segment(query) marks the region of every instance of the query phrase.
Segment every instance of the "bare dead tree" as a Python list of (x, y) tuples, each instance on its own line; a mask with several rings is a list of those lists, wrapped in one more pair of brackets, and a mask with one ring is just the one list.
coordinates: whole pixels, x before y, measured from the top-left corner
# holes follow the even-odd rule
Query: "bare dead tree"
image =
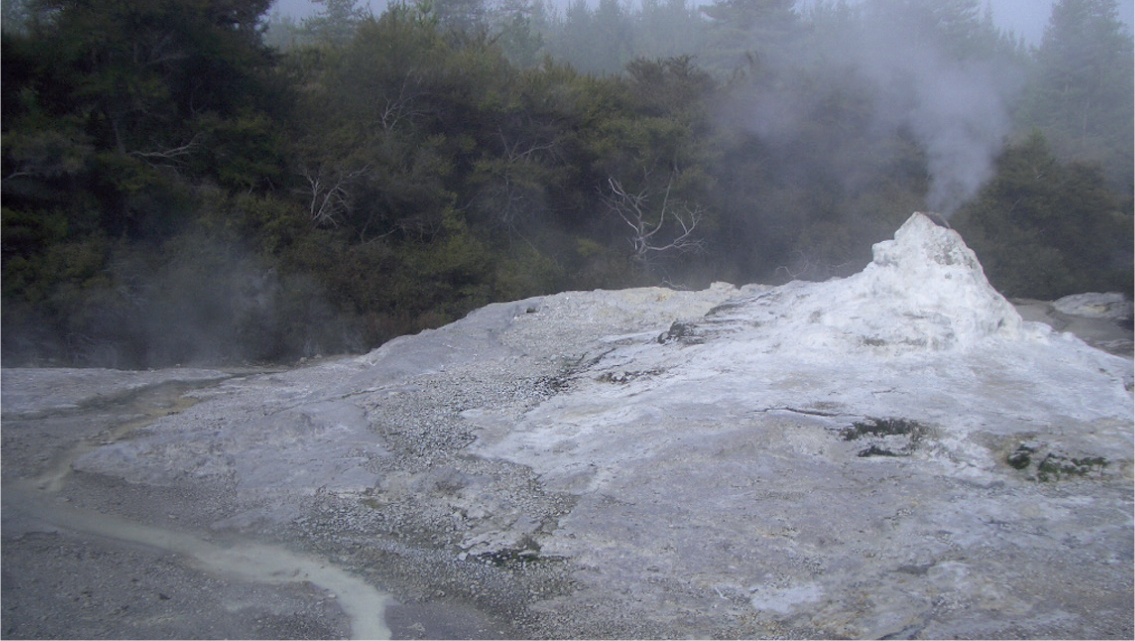
[(792, 281), (803, 280), (817, 281), (833, 277), (845, 277), (850, 275), (849, 270), (853, 271), (856, 263), (853, 259), (836, 264), (817, 260), (813, 261), (808, 254), (800, 249), (795, 249), (792, 253), (798, 258), (790, 265), (779, 265), (774, 272), (778, 276), (783, 273)]
[(778, 275), (782, 272), (788, 276), (791, 281), (799, 280), (802, 276), (808, 273), (811, 268), (811, 261), (803, 251), (797, 249), (792, 252), (798, 255), (798, 259), (794, 268), (783, 265), (777, 267), (774, 273)]
[(535, 156), (543, 152), (555, 153), (556, 145), (555, 141), (545, 142), (534, 140), (527, 140), (521, 135), (510, 136), (499, 126), (498, 133), (502, 145), (504, 161), (498, 181), (488, 190), (495, 199), (500, 222), (511, 233), (517, 233), (517, 221), (535, 206), (531, 196), (531, 186), (525, 179), (526, 172), (539, 161)]
[(182, 163), (182, 158), (191, 155), (195, 151), (199, 144), (200, 133), (193, 136), (189, 141), (184, 144), (178, 146), (150, 151), (130, 151), (129, 154), (141, 159), (152, 166), (165, 165), (177, 165)]
[(370, 124), (378, 124), (385, 132), (393, 131), (402, 120), (412, 120), (427, 113), (423, 109), (416, 107), (415, 101), (421, 96), (420, 83), (413, 73), (407, 73), (400, 84), (397, 96), (387, 98), (378, 110), (378, 119)]
[(348, 187), (353, 180), (367, 171), (367, 167), (344, 173), (334, 170), (324, 172), (323, 166), (313, 172), (306, 164), (302, 164), (300, 169), (302, 174), (308, 182), (310, 195), (309, 206), (310, 219), (315, 226), (326, 225), (337, 227), (340, 223), (340, 217), (349, 212), (350, 207)]
[[(634, 248), (634, 259), (647, 266), (655, 255), (670, 252), (682, 253), (702, 250), (705, 244), (703, 239), (694, 234), (705, 213), (702, 207), (691, 207), (683, 202), (672, 202), (670, 197), (673, 184), (672, 175), (662, 195), (662, 204), (656, 208), (650, 206), (650, 187), (644, 187), (636, 193), (629, 192), (615, 177), (608, 177), (610, 192), (604, 199), (610, 210), (617, 214), (632, 230), (630, 239)], [(667, 221), (674, 221), (670, 226)]]
[(538, 152), (552, 150), (556, 147), (555, 141), (544, 142), (532, 141), (526, 141), (519, 135), (511, 140), (502, 127), (498, 127), (498, 134), (501, 139), (505, 155), (510, 162), (522, 161), (528, 159), (534, 154)]

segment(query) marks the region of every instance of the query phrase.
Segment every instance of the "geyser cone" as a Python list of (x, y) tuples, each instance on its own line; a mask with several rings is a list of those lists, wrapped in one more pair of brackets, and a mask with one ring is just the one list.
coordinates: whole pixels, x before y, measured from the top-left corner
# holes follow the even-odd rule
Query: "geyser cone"
[(877, 243), (873, 249), (874, 261), (858, 274), (821, 283), (796, 282), (764, 292), (709, 316), (705, 330), (710, 333), (756, 327), (761, 335), (778, 334), (780, 350), (817, 349), (853, 352), (867, 348), (888, 353), (967, 348), (989, 337), (1014, 338), (1022, 336), (1023, 321), (1011, 304), (990, 285), (978, 260), (956, 231), (935, 224), (927, 214), (915, 213), (895, 232), (894, 239)]

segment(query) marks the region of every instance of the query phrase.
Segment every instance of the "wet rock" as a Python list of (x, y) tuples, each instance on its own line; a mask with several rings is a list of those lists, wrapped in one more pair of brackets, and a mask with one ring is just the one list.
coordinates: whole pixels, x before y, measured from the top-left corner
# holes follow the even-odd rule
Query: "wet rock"
[(1132, 303), (1125, 300), (1121, 293), (1075, 295), (1053, 302), (1019, 299), (1012, 302), (1025, 320), (1037, 321), (1047, 324), (1057, 331), (1071, 334), (1092, 346), (1110, 353), (1130, 358), (1135, 354), (1132, 320)]
[(1054, 302), (1053, 307), (1061, 313), (1088, 318), (1108, 319), (1115, 321), (1131, 321), (1133, 312), (1133, 304), (1122, 293), (1087, 293), (1067, 296)]

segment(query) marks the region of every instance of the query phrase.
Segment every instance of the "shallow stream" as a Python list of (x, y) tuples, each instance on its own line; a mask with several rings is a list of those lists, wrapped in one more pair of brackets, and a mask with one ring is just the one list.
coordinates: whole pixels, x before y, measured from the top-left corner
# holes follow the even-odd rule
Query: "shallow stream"
[[(72, 465), (76, 459), (100, 446), (129, 437), (131, 433), (161, 418), (191, 408), (197, 401), (185, 393), (204, 384), (164, 383), (97, 404), (99, 411), (121, 417), (121, 421), (94, 434), (73, 433), (71, 443), (61, 449), (56, 443), (56, 454), (44, 469), (30, 478), (5, 477), (1, 504), (6, 525), (16, 522), (35, 523), (33, 531), (65, 530), (73, 534), (90, 535), (114, 542), (145, 546), (179, 555), (188, 567), (219, 577), (271, 585), (288, 584), (311, 584), (330, 594), (349, 620), (352, 639), (388, 639), (392, 635), (383, 615), (391, 597), (356, 576), (322, 558), (255, 540), (232, 540), (223, 544), (211, 541), (196, 533), (143, 524), (121, 517), (73, 507), (58, 497), (73, 477)], [(83, 411), (79, 409), (40, 411), (32, 421), (39, 422)], [(24, 424), (19, 431), (27, 435), (31, 430)]]

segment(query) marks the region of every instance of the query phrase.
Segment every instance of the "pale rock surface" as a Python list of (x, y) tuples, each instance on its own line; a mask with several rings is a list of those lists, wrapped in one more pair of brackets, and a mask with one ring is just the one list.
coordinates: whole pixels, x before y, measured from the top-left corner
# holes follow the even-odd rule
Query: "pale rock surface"
[(95, 368), (9, 368), (0, 371), (0, 384), (4, 388), (2, 408), (4, 415), (24, 417), (47, 412), (72, 411), (120, 400), (140, 391), (163, 385), (191, 385), (227, 379), (231, 375), (217, 370), (183, 368), (154, 371), (130, 371)]
[(1093, 318), (1101, 318), (1119, 321), (1124, 320), (1131, 321), (1133, 313), (1133, 306), (1132, 301), (1126, 300), (1122, 294), (1113, 292), (1111, 293), (1089, 293), (1072, 295), (1061, 298), (1053, 303), (1054, 308), (1062, 313)]
[[(1131, 362), (1084, 346), (1078, 338), (1023, 319), (986, 281), (975, 257), (954, 233), (916, 214), (890, 240), (876, 246), (874, 263), (850, 279), (793, 284), (734, 297), (695, 323), (680, 323), (654, 341), (626, 340), (605, 351), (576, 387), (528, 412), (518, 424), (484, 429), (471, 451), (530, 465), (548, 486), (581, 495), (580, 504), (543, 543), (543, 552), (572, 558), (585, 567), (599, 608), (612, 589), (648, 609), (665, 606), (654, 586), (685, 577), (705, 598), (673, 609), (692, 622), (707, 608), (722, 608), (746, 597), (766, 633), (829, 636), (1000, 636), (1018, 628), (1034, 634), (1103, 634), (1092, 608), (1072, 603), (1107, 582), (1124, 595), (1103, 609), (1123, 618), (1131, 614), (1121, 603), (1130, 597)], [(852, 435), (854, 425), (898, 425), (893, 433)], [(1086, 583), (1074, 588), (1057, 584), (1083, 569)], [(1046, 486), (1062, 472), (1075, 483)], [(1112, 541), (1092, 554), (1085, 541)]]
[(1079, 294), (1065, 297), (1054, 302), (1025, 299), (1017, 299), (1012, 302), (1024, 319), (1045, 323), (1057, 331), (1071, 333), (1093, 346), (1117, 355), (1132, 358), (1135, 353), (1132, 326), (1132, 303), (1120, 292)]
[(197, 406), (77, 458), (74, 468), (146, 487), (215, 486), (234, 507), (210, 522), (215, 531), (262, 535), (329, 552), (404, 600), (462, 599), (531, 637), (862, 637), (887, 638), (1132, 637), (1132, 362), (1021, 316), (988, 284), (976, 259), (957, 234), (915, 213), (890, 240), (876, 245), (873, 264), (851, 278), (776, 287), (718, 285), (699, 293), (646, 288), (615, 292), (576, 292), (488, 306), (449, 326), (391, 342), (368, 355), (279, 374), (236, 379), (200, 392)]

